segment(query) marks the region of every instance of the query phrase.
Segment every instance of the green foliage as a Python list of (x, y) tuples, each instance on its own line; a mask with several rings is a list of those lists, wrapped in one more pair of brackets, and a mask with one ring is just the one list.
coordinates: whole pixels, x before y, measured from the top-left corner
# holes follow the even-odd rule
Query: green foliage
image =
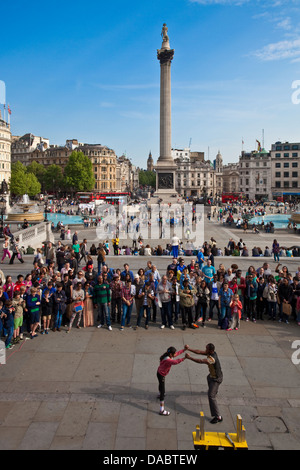
[(32, 173), (37, 177), (38, 181), (42, 184), (43, 182), (43, 178), (45, 174), (46, 171), (45, 166), (36, 161), (32, 161), (32, 163), (27, 166), (27, 173)]
[(150, 171), (146, 170), (148, 171), (140, 171), (139, 174), (139, 184), (143, 186), (150, 186), (155, 188), (156, 186), (156, 174), (154, 171)]
[(91, 160), (81, 152), (73, 151), (70, 156), (64, 172), (64, 178), (65, 184), (67, 188), (74, 192), (81, 191), (90, 191), (94, 189), (95, 184), (95, 180), (93, 172), (93, 168)]
[(41, 189), (41, 185), (38, 180), (36, 176), (32, 173), (27, 171), (27, 169), (21, 162), (17, 162), (12, 164), (11, 177), (9, 185), (11, 193), (18, 196), (26, 194), (30, 196), (34, 196), (39, 193), (40, 193)]
[(46, 168), (43, 178), (45, 190), (51, 192), (56, 192), (64, 190), (64, 177), (62, 169), (60, 166), (53, 164)]

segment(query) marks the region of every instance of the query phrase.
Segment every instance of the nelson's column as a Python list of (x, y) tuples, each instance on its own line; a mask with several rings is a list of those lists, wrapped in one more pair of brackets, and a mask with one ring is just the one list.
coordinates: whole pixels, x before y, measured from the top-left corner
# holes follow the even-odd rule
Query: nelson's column
[(174, 56), (174, 49), (170, 49), (168, 33), (168, 29), (164, 23), (161, 35), (163, 39), (161, 49), (157, 50), (157, 57), (160, 62), (160, 155), (157, 161), (155, 168), (157, 174), (156, 183), (156, 189), (155, 196), (156, 196), (164, 200), (173, 195), (176, 194), (175, 185), (175, 175), (176, 165), (173, 160), (171, 152), (171, 67), (171, 63)]

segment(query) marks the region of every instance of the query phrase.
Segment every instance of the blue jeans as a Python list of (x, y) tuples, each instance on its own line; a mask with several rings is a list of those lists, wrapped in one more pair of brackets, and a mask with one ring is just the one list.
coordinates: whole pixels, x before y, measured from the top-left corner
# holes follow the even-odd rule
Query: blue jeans
[(13, 335), (14, 329), (14, 325), (9, 326), (5, 327), (4, 328), (4, 335), (7, 335), (7, 337), (5, 341), (5, 346), (8, 347), (11, 342)]
[(98, 312), (97, 321), (99, 321), (101, 325), (104, 325), (104, 322), (106, 322), (107, 326), (111, 326), (110, 318), (110, 314), (109, 307), (107, 303), (103, 303), (105, 304), (98, 304)]
[(56, 328), (60, 328), (62, 323), (62, 313), (60, 309), (57, 312), (57, 313), (54, 326)]
[(137, 320), (137, 326), (140, 326), (141, 320), (142, 317), (145, 309), (146, 309), (146, 315), (145, 322), (145, 326), (147, 326), (149, 322), (150, 318), (150, 314), (151, 312), (150, 307), (146, 306), (148, 305), (143, 305), (140, 309)]
[(178, 258), (178, 245), (176, 246), (172, 246), (172, 252), (173, 258)]
[(125, 321), (127, 317), (127, 327), (130, 323), (131, 316), (133, 305), (134, 304), (128, 305), (122, 302), (122, 314), (121, 323), (121, 327), (124, 327), (125, 325)]
[(274, 253), (274, 261), (278, 261), (279, 262), (280, 261), (279, 257), (279, 253)]
[(98, 262), (98, 275), (102, 274), (101, 273), (102, 268), (104, 265), (104, 263), (102, 262)]
[(221, 303), (220, 315), (219, 317), (218, 326), (222, 326), (223, 320), (226, 318), (230, 319), (231, 310), (229, 306), (222, 304)]
[(162, 302), (161, 315), (162, 319), (162, 323), (165, 327), (167, 325), (167, 321), (169, 326), (173, 325), (172, 316), (171, 301), (169, 302)]

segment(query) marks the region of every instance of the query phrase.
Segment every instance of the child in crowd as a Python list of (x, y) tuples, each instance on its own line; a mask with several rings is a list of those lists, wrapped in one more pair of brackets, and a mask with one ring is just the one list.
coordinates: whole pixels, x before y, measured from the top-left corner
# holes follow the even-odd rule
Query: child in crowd
[(44, 334), (48, 334), (50, 326), (51, 318), (53, 311), (53, 298), (54, 297), (50, 296), (50, 292), (49, 289), (45, 289), (43, 293), (43, 295), (41, 303), (41, 313), (43, 329), (41, 333)]
[(233, 329), (238, 330), (240, 326), (240, 321), (242, 313), (242, 304), (240, 300), (239, 299), (239, 295), (235, 293), (230, 303), (231, 313), (231, 318), (230, 322), (229, 327), (226, 331), (230, 331)]
[(3, 320), (4, 333), (6, 336), (5, 345), (6, 349), (12, 349), (13, 347), (12, 341), (13, 337), (14, 327), (14, 308), (11, 300), (6, 300), (2, 310), (3, 314)]
[(21, 297), (20, 290), (16, 290), (18, 291), (14, 292), (14, 296), (12, 301), (12, 305), (14, 308), (14, 325), (13, 340), (13, 344), (17, 344), (22, 338), (20, 337), (20, 333), (23, 323), (23, 310), (25, 306), (25, 302)]

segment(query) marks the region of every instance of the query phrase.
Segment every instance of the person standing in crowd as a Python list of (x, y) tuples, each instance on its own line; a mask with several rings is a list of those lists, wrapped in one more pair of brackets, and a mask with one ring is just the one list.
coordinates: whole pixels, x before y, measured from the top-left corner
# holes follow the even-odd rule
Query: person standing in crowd
[(130, 276), (129, 275), (127, 279), (126, 279), (122, 288), (121, 294), (122, 304), (122, 312), (121, 325), (120, 330), (123, 331), (124, 329), (125, 323), (125, 319), (126, 321), (127, 327), (131, 327), (130, 321), (133, 304), (134, 295), (132, 289), (132, 285)]
[(208, 321), (211, 321), (213, 318), (213, 310), (215, 306), (217, 309), (217, 314), (219, 319), (220, 314), (219, 301), (219, 293), (221, 286), (222, 285), (220, 281), (218, 281), (218, 275), (214, 274), (212, 282), (209, 283), (208, 286), (210, 292), (209, 299), (209, 316)]
[(72, 313), (67, 332), (68, 333), (70, 332), (74, 321), (76, 317), (76, 315), (78, 315), (77, 324), (76, 328), (80, 329), (80, 325), (83, 309), (84, 292), (82, 288), (82, 283), (78, 282), (75, 287), (73, 291), (72, 297), (73, 303)]
[(30, 294), (26, 296), (26, 308), (27, 306), (30, 322), (30, 333), (31, 339), (38, 336), (36, 332), (37, 329), (39, 325), (40, 320), (40, 316), (41, 298), (37, 288), (33, 286), (30, 290)]
[(93, 295), (94, 308), (97, 308), (97, 320), (99, 323), (97, 328), (102, 328), (106, 322), (109, 331), (112, 330), (110, 318), (110, 313), (109, 309), (111, 301), (110, 287), (107, 281), (105, 283), (102, 275), (99, 275), (97, 279), (97, 284), (94, 286)]
[(268, 308), (269, 319), (274, 321), (276, 320), (277, 300), (277, 289), (278, 291), (277, 285), (275, 281), (274, 276), (270, 275), (269, 278), (263, 293), (263, 297), (266, 299)]
[(194, 296), (196, 293), (196, 289), (192, 287), (189, 282), (187, 278), (183, 283), (183, 288), (179, 288), (180, 302), (181, 309), (182, 315), (182, 326), (183, 330), (185, 330), (187, 323), (190, 328), (195, 329), (196, 327), (193, 321), (193, 307), (195, 303)]
[(198, 300), (197, 303), (196, 309), (195, 324), (200, 323), (202, 327), (205, 327), (206, 314), (210, 299), (210, 292), (205, 281), (203, 279), (200, 283), (196, 284), (196, 296)]
[(46, 289), (43, 294), (41, 304), (41, 314), (42, 326), (43, 328), (41, 333), (44, 334), (48, 334), (49, 332), (50, 324), (53, 313), (53, 298), (54, 297), (50, 296), (50, 290)]
[(174, 329), (172, 317), (171, 301), (172, 291), (172, 285), (168, 280), (166, 275), (164, 275), (161, 280), (162, 281), (158, 284), (157, 291), (161, 307), (161, 314), (162, 322), (161, 329), (163, 329), (168, 325), (170, 329)]
[(174, 233), (174, 235), (171, 240), (172, 250), (172, 254), (174, 258), (177, 258), (178, 256), (180, 239)]
[(279, 254), (280, 250), (280, 246), (276, 239), (274, 239), (272, 246), (272, 252), (274, 256), (274, 261), (280, 262), (278, 261), (280, 261)]
[(60, 332), (63, 319), (66, 311), (67, 305), (67, 296), (65, 291), (63, 288), (63, 283), (57, 283), (55, 292), (53, 294), (53, 329), (54, 333), (56, 331)]
[(110, 284), (111, 294), (111, 319), (113, 324), (116, 320), (117, 317), (117, 321), (119, 324), (121, 320), (122, 310), (122, 306), (121, 308), (122, 303), (121, 294), (123, 285), (118, 274), (114, 274), (113, 276), (113, 280)]
[(86, 282), (83, 287), (84, 293), (83, 317), (83, 327), (90, 327), (94, 325), (94, 316), (93, 311), (94, 313), (93, 302), (93, 288), (90, 284), (89, 282)]
[(283, 278), (280, 282), (278, 288), (278, 292), (279, 314), (279, 322), (283, 322), (283, 321), (288, 324), (289, 322), (288, 320), (291, 313), (291, 305), (293, 294), (293, 289), (287, 278)]
[(255, 277), (251, 274), (249, 274), (246, 279), (246, 294), (248, 301), (248, 306), (246, 314), (246, 321), (248, 321), (250, 317), (255, 324), (256, 320), (256, 310), (257, 296), (258, 286), (256, 277)]
[(230, 304), (232, 299), (233, 293), (229, 287), (228, 282), (224, 281), (223, 285), (220, 290), (219, 295), (219, 301), (220, 315), (218, 323), (218, 328), (221, 329), (227, 329), (229, 324), (230, 314), (231, 314), (230, 309)]
[(237, 330), (240, 328), (240, 321), (242, 313), (242, 304), (240, 300), (239, 301), (239, 296), (238, 294), (234, 294), (230, 304), (231, 310), (231, 315), (228, 331), (230, 331), (234, 329)]
[(208, 283), (212, 282), (214, 274), (216, 273), (215, 267), (213, 266), (212, 265), (211, 260), (208, 260), (206, 266), (202, 267), (202, 271), (204, 278), (204, 280)]

